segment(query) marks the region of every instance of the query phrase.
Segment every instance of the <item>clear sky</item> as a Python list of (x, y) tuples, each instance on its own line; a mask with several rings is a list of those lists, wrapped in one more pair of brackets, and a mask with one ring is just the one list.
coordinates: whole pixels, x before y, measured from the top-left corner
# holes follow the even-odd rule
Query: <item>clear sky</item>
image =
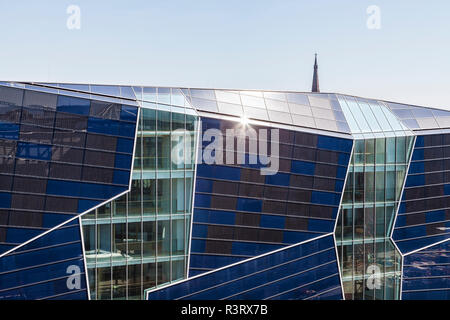
[[(0, 80), (19, 80), (53, 82), (68, 82), (245, 89), (263, 89), (307, 91), (311, 90), (314, 53), (318, 52), (320, 85), (323, 92), (336, 92), (435, 107), (450, 107), (450, 1), (446, 0), (357, 0), (297, 0), (293, 1), (245, 0), (197, 0), (183, 1), (121, 0), (74, 0), (4, 1), (0, 1)], [(81, 11), (80, 30), (67, 28), (67, 6), (78, 5)], [(380, 8), (380, 29), (369, 29), (366, 24), (370, 15), (366, 11), (371, 4)]]

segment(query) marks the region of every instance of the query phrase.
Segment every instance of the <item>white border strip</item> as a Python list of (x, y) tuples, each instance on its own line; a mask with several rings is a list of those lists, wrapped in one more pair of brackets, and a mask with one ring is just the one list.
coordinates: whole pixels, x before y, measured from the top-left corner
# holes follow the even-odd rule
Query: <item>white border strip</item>
[(81, 217), (79, 217), (79, 223), (80, 235), (82, 250), (84, 267), (85, 269), (85, 277), (86, 285), (88, 300), (91, 300), (90, 293), (89, 281), (88, 276), (88, 272), (86, 258), (84, 242), (84, 236), (83, 232), (82, 221)]

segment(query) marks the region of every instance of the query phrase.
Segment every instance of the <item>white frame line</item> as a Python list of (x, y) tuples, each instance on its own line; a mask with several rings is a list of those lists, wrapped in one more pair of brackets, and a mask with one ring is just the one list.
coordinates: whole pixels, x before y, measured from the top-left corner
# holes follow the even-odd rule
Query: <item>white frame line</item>
[(88, 272), (86, 258), (84, 240), (84, 236), (83, 232), (82, 221), (81, 217), (79, 217), (79, 223), (80, 235), (82, 250), (84, 267), (85, 269), (85, 274), (86, 288), (87, 292), (88, 300), (91, 300), (90, 293), (89, 281), (88, 276)]

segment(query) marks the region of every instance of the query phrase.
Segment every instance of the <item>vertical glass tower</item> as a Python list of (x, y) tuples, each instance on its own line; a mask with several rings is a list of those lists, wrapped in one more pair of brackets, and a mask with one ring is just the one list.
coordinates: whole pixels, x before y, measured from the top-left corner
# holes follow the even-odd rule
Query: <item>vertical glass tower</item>
[(335, 232), (336, 242), (345, 299), (364, 300), (386, 299), (386, 300), (400, 299), (401, 268), (402, 256), (391, 239), (393, 226), (413, 147), (414, 137), (411, 133), (393, 114), (384, 104), (352, 97), (338, 97), (355, 139), (354, 146)]
[(91, 299), (143, 299), (143, 290), (186, 277), (189, 233), (192, 209), (194, 170), (194, 151), (196, 145), (198, 118), (176, 105), (175, 93), (163, 88), (151, 88), (155, 91), (144, 93), (143, 107), (140, 114), (131, 187), (131, 192), (84, 216), (82, 222)]
[(412, 149), (414, 137), (391, 137), (356, 141), (350, 164), (347, 180), (335, 233), (336, 237), (338, 254), (341, 269), (345, 298), (357, 300), (386, 300), (399, 299), (401, 268), (401, 255), (390, 239), (395, 215), (399, 202)]

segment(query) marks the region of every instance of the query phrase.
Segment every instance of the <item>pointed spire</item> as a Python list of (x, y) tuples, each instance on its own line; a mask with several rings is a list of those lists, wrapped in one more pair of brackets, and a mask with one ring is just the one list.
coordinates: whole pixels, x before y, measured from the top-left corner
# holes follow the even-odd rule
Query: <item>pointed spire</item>
[(315, 57), (314, 72), (313, 76), (312, 91), (313, 92), (320, 92), (319, 86), (318, 69), (317, 57), (317, 53), (316, 52)]

